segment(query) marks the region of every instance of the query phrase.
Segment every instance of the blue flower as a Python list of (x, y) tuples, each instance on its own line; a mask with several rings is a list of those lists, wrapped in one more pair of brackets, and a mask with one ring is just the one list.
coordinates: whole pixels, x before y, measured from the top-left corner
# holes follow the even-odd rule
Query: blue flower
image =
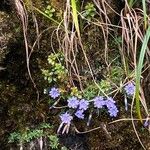
[(60, 96), (60, 93), (58, 88), (52, 87), (54, 88), (51, 88), (50, 92), (49, 90), (49, 95), (53, 98), (55, 99), (56, 98)]
[(67, 100), (68, 104), (68, 107), (71, 108), (77, 108), (79, 104), (79, 99), (78, 101), (77, 97), (73, 97), (75, 96), (72, 97)]
[(119, 111), (118, 110), (116, 106), (109, 108), (108, 111), (110, 116), (112, 117), (116, 117)]
[(84, 117), (83, 110), (77, 110), (75, 114), (75, 116), (76, 116), (80, 119), (84, 119)]
[(105, 102), (103, 97), (102, 96), (98, 96), (94, 98), (94, 107), (101, 108), (105, 105)]
[(70, 124), (73, 118), (70, 114), (66, 112), (66, 113), (60, 115), (61, 121), (63, 123)]
[(79, 109), (82, 110), (87, 110), (89, 105), (89, 102), (87, 100), (83, 99), (82, 98), (79, 102)]
[(116, 117), (119, 111), (118, 110), (115, 104), (115, 100), (114, 102), (113, 98), (110, 97), (109, 96), (105, 102), (106, 105), (108, 109), (109, 115), (112, 117)]
[(135, 89), (135, 85), (131, 82), (129, 83), (124, 87), (125, 93), (129, 96), (130, 96), (134, 95)]
[(114, 98), (108, 97), (106, 101), (105, 100), (105, 105), (106, 105), (108, 109), (115, 106), (115, 101), (112, 99)]

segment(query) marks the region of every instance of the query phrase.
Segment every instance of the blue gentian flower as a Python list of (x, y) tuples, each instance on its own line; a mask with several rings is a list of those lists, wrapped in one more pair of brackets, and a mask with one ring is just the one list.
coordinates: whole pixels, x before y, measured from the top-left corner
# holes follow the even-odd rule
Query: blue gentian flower
[(53, 98), (55, 99), (56, 98), (60, 96), (60, 92), (58, 88), (52, 87), (54, 88), (51, 88), (50, 92), (49, 90), (49, 95)]
[(116, 117), (119, 111), (118, 110), (116, 106), (109, 108), (108, 111), (110, 116), (112, 117)]
[(112, 99), (114, 98), (108, 97), (105, 102), (105, 106), (106, 105), (108, 109), (115, 106), (115, 101)]
[(63, 123), (70, 124), (73, 118), (70, 114), (66, 112), (66, 113), (60, 115), (61, 121)]
[(76, 116), (80, 119), (84, 119), (84, 117), (83, 110), (77, 110), (75, 114), (75, 116)]
[(75, 96), (72, 97), (67, 100), (68, 104), (68, 107), (71, 108), (77, 108), (79, 104), (79, 99), (78, 101), (77, 97), (73, 97)]
[(100, 108), (104, 108), (103, 107), (105, 104), (104, 98), (102, 96), (98, 96), (94, 98), (94, 107)]
[(135, 91), (135, 85), (131, 82), (129, 83), (124, 87), (125, 93), (129, 96), (133, 96)]
[(83, 99), (82, 98), (79, 102), (79, 109), (82, 110), (87, 110), (89, 105), (89, 102), (87, 100)]
[(114, 102), (113, 98), (110, 97), (109, 96), (105, 102), (106, 105), (108, 109), (108, 111), (111, 117), (116, 117), (119, 111), (118, 110), (115, 104), (115, 100)]

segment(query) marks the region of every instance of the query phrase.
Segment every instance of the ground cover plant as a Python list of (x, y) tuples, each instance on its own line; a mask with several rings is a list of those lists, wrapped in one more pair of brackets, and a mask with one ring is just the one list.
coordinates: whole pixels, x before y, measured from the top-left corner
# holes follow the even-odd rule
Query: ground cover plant
[(69, 149), (80, 150), (105, 149), (125, 149), (130, 150), (143, 149), (148, 150), (150, 147), (149, 137), (150, 129), (150, 104), (149, 100), (150, 94), (150, 54), (149, 45), (150, 29), (149, 24), (150, 2), (145, 0), (138, 1), (134, 0), (125, 0), (121, 1), (113, 0), (89, 0), (85, 1), (75, 0), (54, 0), (50, 1), (32, 0), (7, 0), (2, 2), (2, 6), (0, 6), (1, 16), (0, 25), (2, 29), (0, 35), (1, 42), (0, 57), (0, 90), (1, 94), (0, 99), (0, 118), (2, 124), (0, 130), (0, 147), (3, 149), (37, 150), (58, 149), (64, 150)]

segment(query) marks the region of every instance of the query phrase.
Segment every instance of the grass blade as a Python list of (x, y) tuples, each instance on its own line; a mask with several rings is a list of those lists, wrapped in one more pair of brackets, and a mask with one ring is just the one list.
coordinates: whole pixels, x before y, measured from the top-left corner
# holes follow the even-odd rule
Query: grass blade
[(146, 34), (144, 38), (143, 44), (142, 45), (140, 54), (139, 61), (136, 71), (136, 90), (135, 94), (136, 102), (136, 109), (139, 119), (142, 121), (140, 106), (140, 93), (139, 95), (140, 89), (140, 80), (143, 66), (144, 58), (147, 48), (147, 46), (150, 36), (150, 25), (146, 32)]
[(147, 29), (147, 19), (146, 6), (146, 1), (144, 0), (142, 0), (143, 9), (144, 19), (144, 28)]
[(137, 1), (138, 0), (128, 0), (129, 7), (132, 8), (133, 6)]
[(73, 21), (75, 25), (76, 30), (79, 37), (80, 37), (79, 23), (78, 20), (77, 7), (76, 0), (71, 0), (72, 11)]
[(58, 25), (61, 24), (59, 22), (55, 20), (51, 17), (50, 17), (42, 11), (37, 8), (33, 6), (34, 10), (35, 10), (41, 14), (45, 17), (52, 21)]

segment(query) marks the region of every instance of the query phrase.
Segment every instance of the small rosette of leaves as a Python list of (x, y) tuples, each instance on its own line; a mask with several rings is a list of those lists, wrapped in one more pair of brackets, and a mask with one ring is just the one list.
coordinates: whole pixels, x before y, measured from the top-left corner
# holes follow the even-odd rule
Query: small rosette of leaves
[(87, 19), (90, 21), (91, 21), (91, 20), (96, 14), (96, 7), (95, 9), (94, 4), (90, 3), (88, 3), (85, 7), (85, 9), (82, 15)]
[(55, 10), (52, 6), (48, 5), (45, 10), (44, 13), (51, 18), (52, 18), (55, 12)]

